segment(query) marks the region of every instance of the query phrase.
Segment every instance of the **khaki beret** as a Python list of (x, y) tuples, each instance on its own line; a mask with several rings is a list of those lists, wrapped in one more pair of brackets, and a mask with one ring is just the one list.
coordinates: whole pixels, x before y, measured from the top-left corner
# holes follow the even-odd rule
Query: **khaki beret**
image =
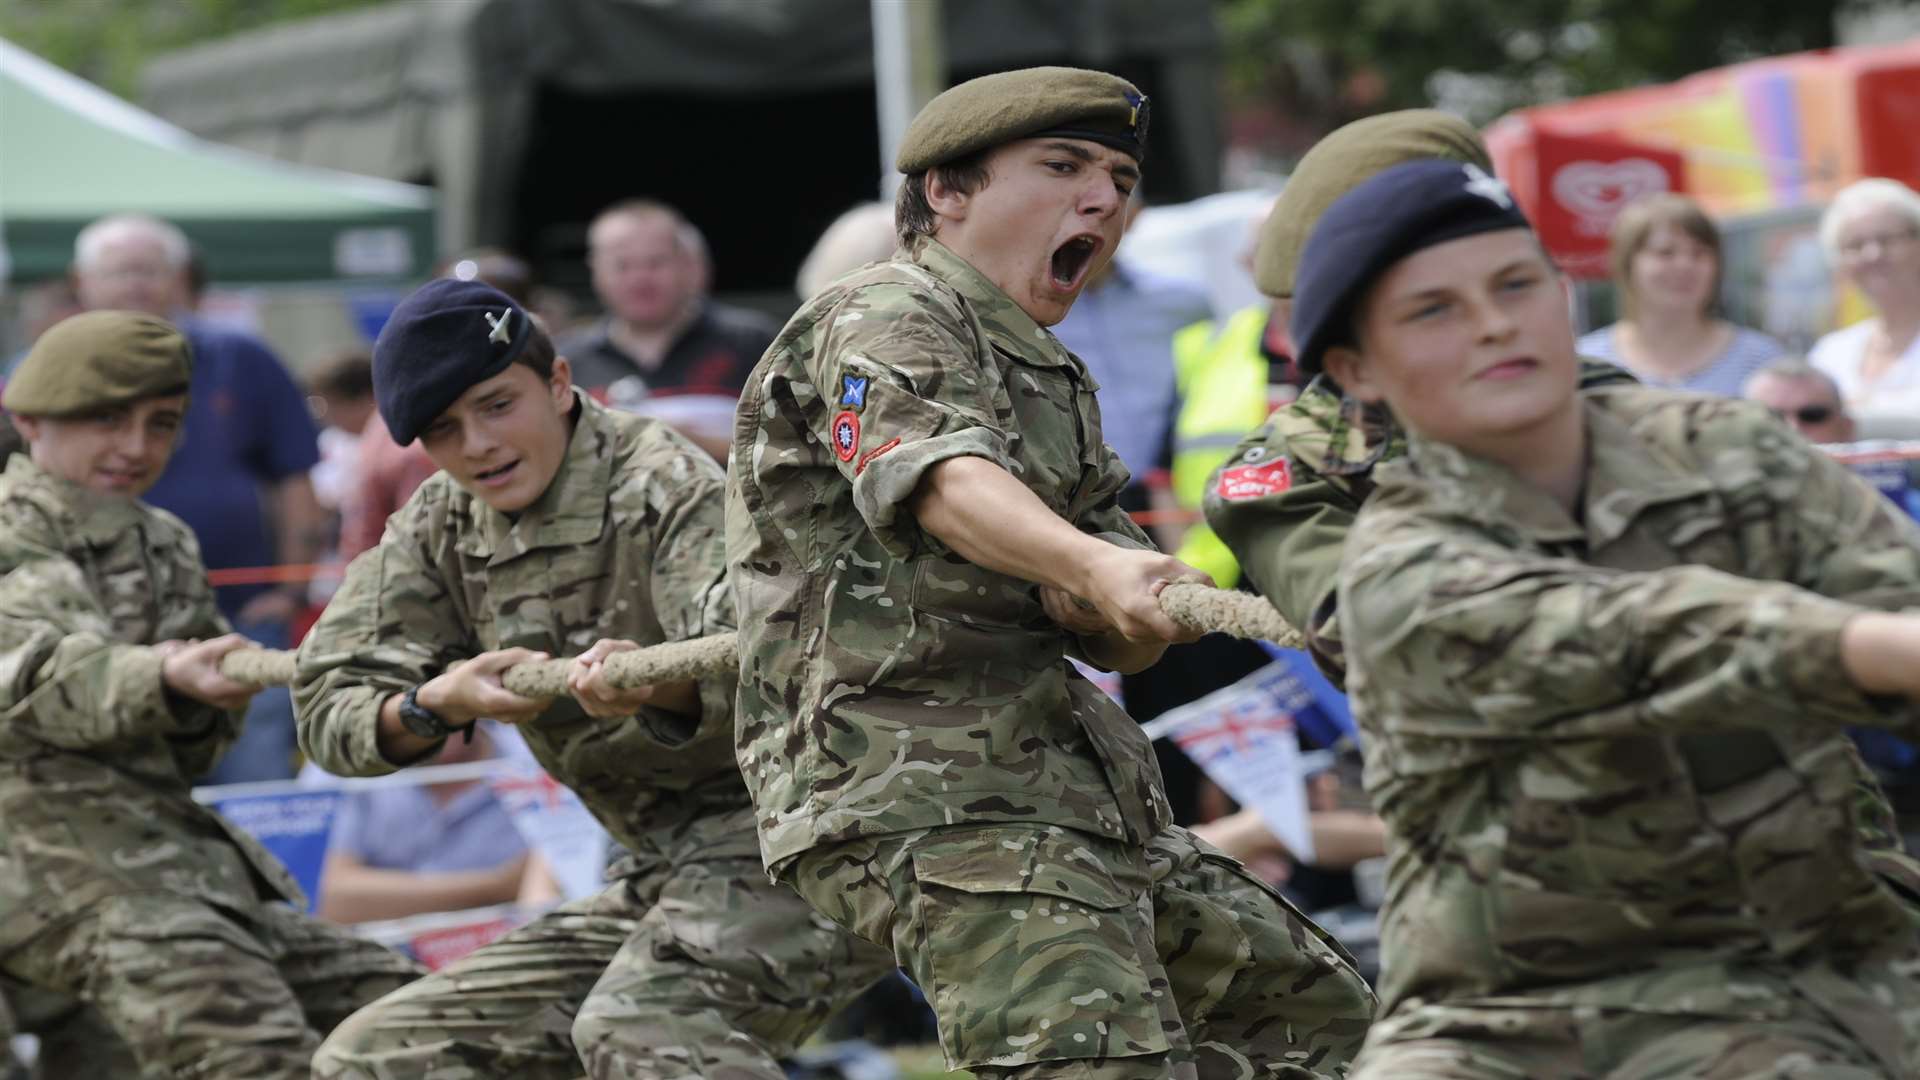
[(7, 381), (0, 404), (13, 413), (29, 416), (60, 417), (85, 414), (124, 405), (147, 398), (188, 392), (191, 369), (191, 349), (184, 335), (170, 323), (149, 314), (126, 311), (94, 311), (71, 316), (44, 332)]
[(1413, 108), (1360, 119), (1335, 130), (1312, 147), (1291, 174), (1261, 229), (1254, 257), (1255, 282), (1262, 293), (1275, 297), (1293, 297), (1296, 271), (1308, 237), (1321, 216), (1333, 202), (1363, 182), (1394, 165), (1416, 159), (1439, 158), (1474, 164), (1490, 174), (1494, 166), (1477, 131), (1463, 120), (1438, 110)]
[(1050, 135), (1087, 139), (1144, 159), (1149, 115), (1148, 100), (1131, 83), (1107, 73), (1064, 67), (1037, 67), (982, 76), (946, 90), (923, 107), (906, 130), (895, 161), (899, 172), (913, 174), (1016, 139)]

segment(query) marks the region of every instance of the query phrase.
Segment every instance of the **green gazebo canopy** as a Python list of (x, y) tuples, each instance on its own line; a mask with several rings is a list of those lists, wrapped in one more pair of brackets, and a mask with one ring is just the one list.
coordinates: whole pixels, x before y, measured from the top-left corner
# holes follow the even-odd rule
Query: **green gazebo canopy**
[(211, 277), (224, 282), (273, 282), (416, 278), (426, 275), (434, 258), (434, 196), (423, 187), (285, 163), (197, 138), (0, 39), (0, 279), (31, 281), (60, 275), (70, 264), (75, 234), (90, 221), (112, 212), (146, 212), (182, 227), (199, 250)]

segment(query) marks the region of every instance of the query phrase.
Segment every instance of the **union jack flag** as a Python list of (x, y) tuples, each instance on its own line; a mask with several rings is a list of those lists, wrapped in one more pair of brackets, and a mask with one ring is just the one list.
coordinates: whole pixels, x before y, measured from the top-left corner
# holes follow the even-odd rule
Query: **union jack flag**
[(1193, 722), (1176, 731), (1174, 737), (1185, 753), (1203, 767), (1226, 757), (1254, 752), (1274, 738), (1296, 739), (1293, 718), (1269, 693), (1239, 694), (1210, 718)]

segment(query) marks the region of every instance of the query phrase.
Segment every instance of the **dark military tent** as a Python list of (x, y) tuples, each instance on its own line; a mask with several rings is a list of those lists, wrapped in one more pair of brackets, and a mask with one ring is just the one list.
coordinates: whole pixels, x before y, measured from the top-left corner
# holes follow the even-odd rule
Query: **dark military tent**
[[(440, 192), (442, 248), (501, 243), (528, 253), (550, 278), (579, 285), (585, 222), (598, 208), (618, 198), (646, 194), (680, 206), (707, 232), (724, 292), (781, 292), (818, 232), (844, 208), (878, 193), (880, 166), (869, 0), (443, 0), (400, 3), (276, 26), (157, 58), (144, 73), (144, 102), (159, 114), (203, 136), (295, 161), (430, 185)], [(943, 5), (944, 49), (951, 80), (1030, 64), (1063, 63), (1108, 69), (1136, 81), (1154, 99), (1153, 150), (1146, 179), (1155, 199), (1185, 199), (1217, 188), (1221, 139), (1217, 103), (1218, 43), (1209, 5), (1195, 0), (956, 0)]]

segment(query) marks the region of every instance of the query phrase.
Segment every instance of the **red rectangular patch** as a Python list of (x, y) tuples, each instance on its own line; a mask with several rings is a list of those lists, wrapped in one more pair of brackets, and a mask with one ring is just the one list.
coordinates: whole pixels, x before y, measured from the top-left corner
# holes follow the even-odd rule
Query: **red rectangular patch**
[(855, 471), (856, 476), (862, 472), (872, 460), (897, 447), (900, 443), (900, 439), (896, 437), (864, 454), (857, 463)]
[(1238, 466), (1221, 471), (1217, 483), (1217, 494), (1225, 500), (1233, 501), (1263, 497), (1282, 493), (1291, 487), (1290, 465), (1285, 457), (1265, 462)]

